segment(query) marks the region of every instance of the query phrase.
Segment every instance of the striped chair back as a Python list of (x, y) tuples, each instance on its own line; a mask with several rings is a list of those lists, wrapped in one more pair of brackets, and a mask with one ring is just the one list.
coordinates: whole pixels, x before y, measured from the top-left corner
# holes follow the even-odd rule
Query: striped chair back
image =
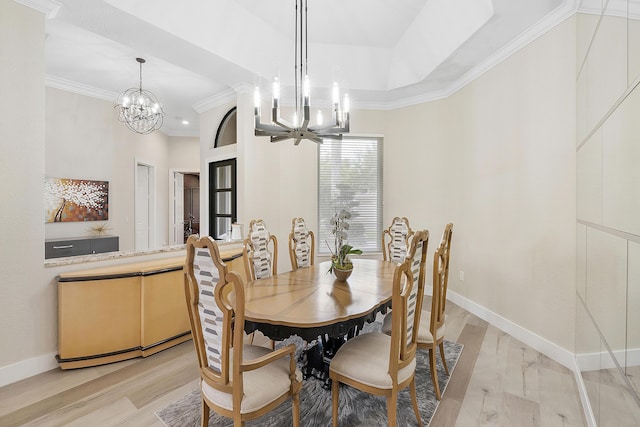
[(293, 218), (292, 223), (292, 229), (289, 236), (289, 246), (292, 268), (294, 271), (298, 269), (310, 266), (314, 264), (314, 251), (315, 241), (313, 232), (308, 229), (303, 218)]
[(221, 259), (217, 244), (210, 236), (199, 237), (194, 235), (189, 237), (187, 241), (187, 251), (185, 285), (185, 291), (191, 326), (192, 334), (201, 369), (206, 369), (222, 384), (226, 384), (229, 380), (229, 349), (231, 345), (233, 312), (222, 300), (226, 283), (224, 278), (228, 269)]
[(389, 260), (398, 263), (404, 262), (406, 258), (408, 250), (409, 240), (413, 233), (410, 227), (408, 219), (405, 217), (395, 217), (388, 229), (383, 231), (382, 239), (383, 251), (383, 256), (385, 260)]
[[(276, 237), (270, 234), (263, 220), (251, 220), (249, 227), (248, 235), (245, 241), (245, 261), (248, 262), (247, 277), (252, 280), (270, 277), (276, 273), (277, 242)], [(268, 248), (271, 242), (273, 249)]]

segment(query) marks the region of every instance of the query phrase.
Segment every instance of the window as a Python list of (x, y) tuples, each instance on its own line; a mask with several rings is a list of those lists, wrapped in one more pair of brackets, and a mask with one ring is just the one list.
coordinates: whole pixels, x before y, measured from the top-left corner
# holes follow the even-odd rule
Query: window
[(237, 128), (236, 107), (234, 107), (228, 111), (223, 118), (219, 127), (218, 128), (214, 142), (214, 148), (218, 148), (229, 145), (236, 144), (237, 142)]
[(318, 232), (319, 254), (330, 254), (326, 242), (333, 242), (330, 220), (339, 207), (349, 207), (353, 218), (349, 221), (348, 243), (364, 252), (381, 252), (380, 239), (382, 228), (382, 138), (368, 137), (343, 137), (342, 141), (325, 139), (319, 146), (318, 185), (318, 215), (319, 221)]

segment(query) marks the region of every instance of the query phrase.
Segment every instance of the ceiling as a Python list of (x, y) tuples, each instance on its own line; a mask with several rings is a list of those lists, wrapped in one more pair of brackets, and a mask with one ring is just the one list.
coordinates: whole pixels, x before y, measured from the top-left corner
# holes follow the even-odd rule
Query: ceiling
[[(294, 62), (295, 0), (137, 0), (57, 0), (61, 6), (48, 15), (45, 51), (47, 85), (94, 96), (115, 102), (119, 93), (138, 84), (139, 68), (136, 57), (146, 58), (143, 70), (143, 87), (159, 97), (166, 114), (163, 132), (169, 135), (199, 136), (198, 113), (234, 98), (235, 91), (260, 86), (266, 94), (273, 76), (279, 76), (283, 84), (283, 104), (292, 90)], [(312, 80), (312, 103), (321, 106), (328, 98), (328, 88), (334, 79), (350, 94), (352, 108), (389, 109), (450, 95), (497, 62), (544, 32), (574, 11), (574, 0), (308, 0), (309, 75)], [(181, 125), (183, 119), (189, 120), (189, 125)]]

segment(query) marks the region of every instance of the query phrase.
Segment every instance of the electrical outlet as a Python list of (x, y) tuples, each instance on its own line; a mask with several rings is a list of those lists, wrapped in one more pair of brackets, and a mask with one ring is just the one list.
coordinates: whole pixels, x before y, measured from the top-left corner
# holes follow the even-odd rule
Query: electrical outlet
[(459, 273), (459, 279), (460, 281), (464, 281), (464, 271), (460, 270)]

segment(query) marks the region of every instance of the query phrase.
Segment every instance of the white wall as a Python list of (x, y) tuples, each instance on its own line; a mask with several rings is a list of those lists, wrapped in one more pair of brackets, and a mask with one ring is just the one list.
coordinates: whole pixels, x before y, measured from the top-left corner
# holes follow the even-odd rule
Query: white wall
[[(430, 232), (430, 253), (436, 248), (446, 223), (454, 222), (451, 262), (450, 290), (569, 351), (573, 351), (573, 297), (575, 232), (572, 223), (575, 219), (575, 82), (575, 23), (572, 19), (560, 25), (500, 64), (449, 98), (392, 112), (385, 140), (385, 170), (396, 172), (385, 176), (385, 218), (388, 223), (393, 216), (408, 216), (413, 229), (427, 227)], [(464, 281), (460, 281), (460, 271), (464, 271)]]
[[(44, 208), (43, 197), (45, 122), (44, 58), (45, 20), (44, 14), (12, 1), (2, 0), (0, 4), (0, 122), (0, 198), (4, 207), (0, 210), (0, 305), (0, 340), (3, 344), (0, 353), (0, 368), (51, 352), (56, 348), (56, 325), (53, 320), (56, 312), (56, 291), (49, 281), (43, 265), (44, 253)], [(30, 368), (17, 375), (33, 374), (51, 366), (37, 362), (27, 364)], [(8, 375), (12, 375), (15, 370), (7, 370)]]

